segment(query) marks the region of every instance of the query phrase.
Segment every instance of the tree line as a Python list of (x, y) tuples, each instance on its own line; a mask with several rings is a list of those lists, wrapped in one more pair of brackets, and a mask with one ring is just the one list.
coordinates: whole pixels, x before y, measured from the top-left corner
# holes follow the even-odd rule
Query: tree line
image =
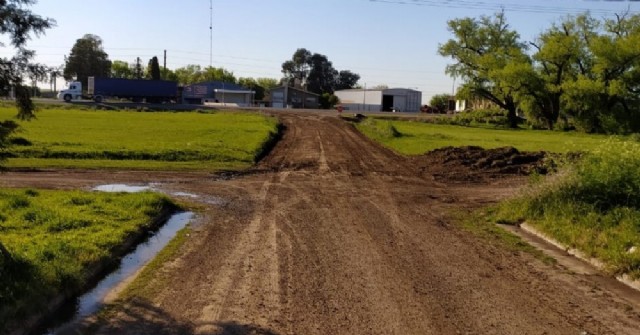
[(448, 21), (448, 28), (454, 37), (439, 46), (439, 55), (452, 58), (454, 63), (446, 67), (446, 73), (465, 82), (459, 88), (458, 98), (483, 98), (506, 110), (511, 126), (515, 127), (518, 121), (517, 110), (523, 111), (529, 120), (551, 129), (568, 122), (578, 129), (586, 132), (627, 133), (640, 131), (640, 15), (620, 14), (612, 18), (597, 19), (588, 14), (568, 16), (543, 31), (532, 41), (523, 41), (517, 32), (509, 27), (503, 11), (492, 16), (456, 19)]
[(315, 93), (320, 94), (322, 105), (331, 105), (337, 101), (333, 95), (334, 90), (353, 88), (361, 76), (348, 70), (337, 71), (326, 56), (317, 53), (313, 53), (303, 48), (296, 51), (291, 60), (285, 61), (282, 65), (283, 78), (279, 80), (272, 78), (259, 78), (243, 77), (237, 78), (232, 72), (222, 68), (191, 64), (172, 70), (159, 66), (158, 58), (153, 56), (144, 67), (142, 61), (139, 57), (132, 63), (120, 60), (110, 61), (102, 46), (102, 41), (99, 36), (88, 34), (77, 40), (72, 48), (69, 56), (65, 58), (63, 75), (66, 80), (76, 79), (86, 85), (89, 76), (99, 76), (134, 79), (159, 79), (176, 81), (183, 85), (209, 81), (220, 81), (237, 84), (255, 91), (256, 100), (262, 100), (269, 90), (279, 85), (297, 86)]

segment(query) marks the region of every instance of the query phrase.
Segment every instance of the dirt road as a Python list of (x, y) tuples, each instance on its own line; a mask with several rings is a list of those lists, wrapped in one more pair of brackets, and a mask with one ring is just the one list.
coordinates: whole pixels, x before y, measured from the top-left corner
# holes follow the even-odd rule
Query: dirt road
[(498, 182), (452, 183), (431, 176), (428, 164), (421, 163), (418, 170), (414, 161), (377, 146), (340, 119), (328, 116), (281, 114), (286, 129), (282, 140), (252, 173), (228, 180), (204, 173), (170, 174), (77, 172), (53, 173), (10, 173), (2, 177), (2, 184), (11, 186), (74, 187), (110, 182), (158, 182), (163, 190), (188, 192), (200, 195), (204, 209), (178, 260), (165, 265), (149, 286), (158, 294), (132, 301), (99, 330), (100, 334), (499, 334), (640, 334), (640, 299), (637, 292), (623, 288), (598, 274), (577, 274), (558, 265), (547, 265), (527, 254), (506, 251), (457, 228), (451, 219), (454, 213), (475, 208), (512, 194), (519, 180), (511, 179)]

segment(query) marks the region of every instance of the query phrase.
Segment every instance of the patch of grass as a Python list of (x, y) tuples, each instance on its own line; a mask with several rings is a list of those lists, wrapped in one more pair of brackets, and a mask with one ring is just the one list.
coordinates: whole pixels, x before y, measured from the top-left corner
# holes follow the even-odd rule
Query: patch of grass
[(524, 241), (519, 237), (496, 225), (492, 214), (493, 208), (488, 208), (483, 211), (477, 211), (465, 216), (460, 216), (458, 221), (462, 228), (470, 232), (488, 242), (511, 251), (528, 253), (541, 260), (546, 264), (554, 264), (556, 260), (546, 255), (542, 252)]
[(124, 241), (149, 229), (160, 213), (174, 206), (165, 196), (149, 192), (133, 194), (72, 191), (64, 191), (0, 189), (0, 250), (0, 326), (0, 332), (32, 314), (42, 310), (53, 296), (66, 292), (75, 292), (85, 285), (91, 272), (96, 266), (114, 263), (116, 255)]
[[(94, 168), (107, 167), (141, 169), (234, 169), (251, 166), (278, 131), (277, 119), (254, 113), (230, 112), (202, 113), (194, 112), (151, 112), (86, 110), (59, 108), (41, 109), (37, 114), (37, 119), (29, 122), (20, 122), (20, 142), (26, 144), (10, 147), (7, 167), (18, 168), (69, 167)], [(14, 108), (0, 107), (0, 120), (13, 118), (16, 113)]]
[[(565, 153), (573, 151), (589, 151), (601, 144), (607, 137), (600, 135), (593, 135), (574, 132), (561, 132), (537, 130), (515, 130), (476, 128), (411, 121), (387, 120), (383, 121), (368, 117), (367, 121), (355, 124), (361, 132), (389, 148), (406, 155), (419, 155), (432, 150), (449, 146), (466, 146), (471, 145), (480, 146), (487, 149), (507, 146), (511, 146), (521, 151), (545, 151), (555, 153)], [(392, 127), (403, 136), (381, 136), (377, 128)]]
[(165, 279), (159, 272), (159, 269), (166, 263), (176, 258), (181, 248), (187, 240), (191, 230), (189, 226), (186, 227), (177, 232), (176, 236), (149, 262), (131, 284), (128, 285), (124, 291), (120, 294), (119, 299), (126, 300), (135, 297), (139, 297), (151, 299), (158, 289), (166, 284)]
[(588, 256), (602, 260), (611, 274), (628, 274), (634, 278), (640, 278), (640, 174), (640, 143), (611, 139), (593, 150), (561, 175), (533, 186), (525, 195), (501, 204), (496, 212), (495, 220), (503, 220), (507, 221), (524, 220), (565, 245), (582, 251)]
[(372, 118), (366, 118), (365, 120), (357, 124), (358, 129), (364, 133), (368, 136), (373, 139), (381, 142), (390, 141), (394, 139), (402, 137), (403, 134), (395, 127), (392, 121), (388, 120), (380, 120)]

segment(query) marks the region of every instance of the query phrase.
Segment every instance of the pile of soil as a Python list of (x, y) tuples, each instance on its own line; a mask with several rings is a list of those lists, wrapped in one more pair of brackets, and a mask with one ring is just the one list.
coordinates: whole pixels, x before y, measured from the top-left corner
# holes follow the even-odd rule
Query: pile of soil
[(546, 152), (521, 152), (512, 147), (504, 147), (492, 149), (486, 149), (476, 146), (465, 146), (463, 147), (447, 147), (433, 150), (418, 158), (417, 166), (423, 173), (430, 174), (437, 180), (443, 181), (478, 182), (518, 175), (526, 176), (532, 173), (547, 174), (552, 164)]

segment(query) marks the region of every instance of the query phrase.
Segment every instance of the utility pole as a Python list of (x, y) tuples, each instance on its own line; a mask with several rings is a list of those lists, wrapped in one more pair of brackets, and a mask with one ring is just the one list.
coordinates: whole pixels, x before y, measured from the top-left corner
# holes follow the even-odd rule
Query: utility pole
[(363, 111), (367, 110), (366, 109), (366, 83), (364, 84), (363, 97)]
[(166, 73), (166, 67), (167, 55), (167, 51), (165, 48), (164, 53), (164, 58), (163, 67)]

